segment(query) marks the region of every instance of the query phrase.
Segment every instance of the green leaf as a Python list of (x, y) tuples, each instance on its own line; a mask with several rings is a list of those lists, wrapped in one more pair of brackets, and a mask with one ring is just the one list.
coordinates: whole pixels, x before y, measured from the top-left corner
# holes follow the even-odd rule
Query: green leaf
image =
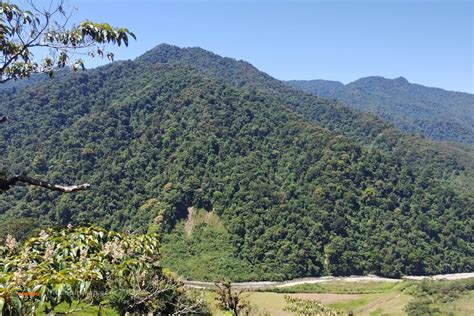
[(14, 307), (16, 312), (21, 315), (22, 302), (17, 293), (13, 293), (10, 298), (11, 298), (11, 301)]
[(59, 284), (57, 287), (57, 302), (59, 303), (61, 299), (62, 294), (64, 289), (64, 284)]
[(0, 316), (3, 315), (3, 310), (5, 302), (5, 298), (1, 297), (0, 298)]

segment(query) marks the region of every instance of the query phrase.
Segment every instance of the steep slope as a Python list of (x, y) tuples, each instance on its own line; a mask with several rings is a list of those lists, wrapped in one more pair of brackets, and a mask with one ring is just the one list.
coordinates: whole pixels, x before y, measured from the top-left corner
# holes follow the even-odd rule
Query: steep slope
[(379, 131), (390, 127), (386, 123), (371, 116), (359, 113), (339, 103), (307, 95), (289, 87), (285, 83), (275, 79), (267, 74), (260, 71), (247, 62), (219, 56), (203, 49), (198, 47), (188, 48), (182, 48), (166, 44), (162, 44), (139, 57), (136, 61), (148, 64), (177, 64), (195, 69), (217, 80), (237, 88), (265, 94), (269, 98), (274, 99), (285, 104), (290, 109), (302, 114), (307, 118), (316, 122), (322, 126), (339, 133), (343, 133), (356, 140), (371, 142), (377, 135)]
[(436, 140), (454, 141), (474, 144), (474, 95), (466, 93), (447, 91), (442, 89), (426, 87), (418, 84), (412, 84), (402, 77), (393, 80), (380, 77), (366, 77), (345, 85), (339, 82), (322, 80), (300, 81), (287, 81), (288, 85), (324, 98), (336, 99), (358, 110), (375, 114), (402, 129), (410, 132), (414, 132)]
[[(270, 94), (265, 82), (240, 88), (218, 78), (224, 76), (210, 63), (208, 72), (184, 63), (161, 64), (144, 60), (146, 55), (136, 61), (122, 62), (36, 84), (11, 93), (3, 91), (0, 112), (10, 116), (8, 124), (0, 126), (3, 169), (18, 172), (22, 171), (57, 182), (73, 183), (87, 180), (93, 184), (91, 191), (70, 195), (62, 195), (31, 187), (15, 188), (0, 196), (0, 226), (24, 217), (43, 225), (94, 223), (115, 229), (138, 231), (150, 230), (163, 231), (165, 262), (183, 275), (211, 279), (224, 276), (235, 280), (256, 279), (278, 279), (329, 273), (338, 275), (376, 273), (389, 276), (469, 271), (473, 268), (472, 237), (473, 200), (454, 191), (436, 177), (438, 164), (462, 173), (462, 165), (455, 161), (444, 160), (413, 167), (402, 162), (405, 158), (375, 146), (365, 147), (353, 139), (319, 126), (289, 110), (287, 103)], [(205, 219), (194, 223), (189, 217), (193, 209)], [(188, 236), (183, 227), (183, 220), (195, 225)], [(296, 92), (297, 96), (325, 104), (323, 100)], [(195, 59), (196, 65), (204, 65), (207, 60)], [(279, 82), (270, 78), (271, 83), (278, 89)], [(356, 113), (337, 104), (346, 113)], [(262, 76), (257, 72), (255, 82)]]
[[(431, 142), (414, 135), (408, 135), (381, 119), (369, 113), (362, 113), (333, 100), (324, 99), (293, 89), (283, 82), (275, 79), (257, 69), (247, 62), (219, 56), (201, 48), (181, 48), (166, 44), (161, 44), (138, 58), (137, 61), (149, 64), (177, 64), (195, 69), (225, 84), (254, 93), (258, 92), (270, 99), (283, 104), (287, 108), (329, 130), (347, 137), (363, 145), (383, 150), (392, 155), (396, 155), (401, 162), (415, 168), (422, 167), (428, 164), (434, 165), (438, 178), (449, 178), (457, 175), (460, 170), (470, 169), (469, 174), (474, 168), (474, 147), (443, 143)], [(465, 181), (461, 181), (461, 188), (465, 186)], [(474, 189), (470, 193), (474, 196)]]

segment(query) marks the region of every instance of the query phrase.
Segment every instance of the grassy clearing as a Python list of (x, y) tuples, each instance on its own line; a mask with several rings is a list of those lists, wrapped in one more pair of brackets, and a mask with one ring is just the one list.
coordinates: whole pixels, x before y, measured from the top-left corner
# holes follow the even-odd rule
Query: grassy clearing
[(372, 316), (379, 315), (406, 315), (403, 309), (408, 302), (412, 300), (411, 296), (404, 293), (396, 292), (391, 292), (389, 293), (385, 293), (380, 297), (376, 300), (372, 301), (365, 305), (360, 307), (353, 310), (354, 315), (368, 315)]
[[(368, 294), (345, 294), (315, 293), (309, 297), (309, 293), (294, 293), (290, 295), (307, 299), (315, 299), (330, 307), (339, 309), (347, 313), (352, 312), (356, 315), (405, 315), (403, 308), (412, 298), (411, 296), (404, 294), (395, 291), (395, 292)], [(260, 292), (251, 292), (248, 297), (251, 304), (256, 305), (260, 313), (264, 312), (278, 316), (289, 315), (284, 311), (285, 303), (284, 297), (286, 294), (282, 293)]]
[(212, 227), (216, 231), (222, 233), (227, 232), (222, 222), (218, 216), (213, 212), (208, 212), (204, 210), (197, 209), (193, 207), (187, 208), (188, 216), (184, 223), (184, 230), (187, 237), (191, 237), (194, 227), (201, 225)]
[[(348, 314), (374, 316), (389, 315), (393, 316), (406, 315), (404, 308), (409, 302), (416, 300), (415, 291), (421, 283), (416, 281), (395, 283), (387, 282), (366, 282), (354, 283), (337, 281), (327, 283), (291, 287), (292, 292), (284, 293), (258, 291), (245, 293), (243, 297), (249, 301), (252, 307), (251, 315), (272, 315), (279, 316), (290, 315), (284, 310), (285, 304), (284, 296), (289, 295), (300, 298), (318, 300), (323, 304), (343, 311)], [(438, 308), (440, 313), (434, 315), (458, 315), (463, 316), (474, 315), (474, 291), (471, 290), (451, 300), (443, 302), (439, 301), (431, 306)], [(203, 295), (211, 310), (212, 314), (220, 316), (229, 315), (218, 309), (215, 303), (216, 294), (212, 291), (206, 290)], [(458, 283), (464, 283), (470, 281), (436, 281), (431, 288), (441, 287), (443, 296), (453, 297), (451, 292), (445, 292), (446, 285), (450, 288)], [(97, 315), (97, 307), (89, 307), (81, 311), (69, 315)], [(112, 316), (117, 315), (113, 310), (103, 309), (101, 315)], [(59, 314), (69, 309), (67, 305), (61, 305), (55, 311)], [(198, 293), (202, 292), (199, 290), (190, 290)], [(441, 292), (437, 289), (436, 293)]]
[[(389, 305), (382, 305), (394, 293), (374, 294), (347, 294), (325, 293), (293, 293), (289, 296), (294, 296), (300, 298), (317, 300), (324, 304), (347, 312), (354, 311), (358, 309), (362, 310), (365, 307), (376, 301), (381, 303), (376, 305), (360, 314), (361, 315), (369, 315), (369, 312), (374, 312), (379, 308), (381, 312), (373, 315), (386, 314), (392, 315), (389, 311), (396, 309), (392, 307), (403, 300), (403, 305), (397, 309), (401, 312), (404, 305), (412, 297), (405, 296)], [(284, 311), (285, 303), (284, 297), (286, 293), (262, 292), (250, 292), (245, 296), (253, 307), (252, 315), (262, 315), (266, 314), (278, 316), (289, 315), (288, 312)], [(215, 293), (208, 291), (206, 295), (207, 302), (213, 305)], [(223, 312), (218, 310), (215, 306), (212, 306), (213, 315), (223, 315)], [(395, 313), (394, 315), (403, 315), (403, 313)], [(357, 312), (355, 315), (359, 315)]]
[(208, 218), (210, 225), (199, 221), (204, 220), (200, 214), (195, 216), (192, 224), (188, 224), (189, 237), (184, 227), (184, 222), (178, 224), (172, 232), (163, 236), (162, 249), (162, 265), (174, 271), (179, 275), (191, 279), (209, 281), (224, 280), (230, 275), (234, 276), (233, 281), (243, 281), (247, 280), (258, 279), (261, 274), (257, 271), (254, 273), (248, 273), (253, 269), (249, 263), (234, 257), (235, 247), (232, 240), (232, 236), (216, 223), (212, 215)]
[[(272, 289), (265, 291), (249, 292), (247, 297), (251, 304), (257, 307), (252, 315), (261, 315), (265, 313), (278, 316), (289, 315), (284, 309), (285, 305), (284, 295), (289, 295), (305, 299), (315, 299), (327, 306), (341, 310), (347, 314), (372, 316), (381, 315), (407, 315), (404, 309), (410, 302), (417, 301), (417, 294), (420, 290), (421, 282), (417, 281), (406, 281), (397, 283), (389, 282), (364, 282), (354, 283), (339, 281), (320, 284), (310, 284), (300, 285), (289, 288)], [(474, 315), (474, 291), (465, 292), (454, 297), (451, 289), (466, 288), (467, 281), (436, 281), (429, 284), (429, 290), (433, 289), (433, 297), (436, 303), (432, 304), (432, 307), (438, 308), (440, 312), (432, 315)], [(279, 290), (286, 290), (283, 294)], [(446, 297), (451, 299), (446, 302)]]
[[(65, 315), (65, 313), (69, 311), (73, 308), (78, 310), (75, 312), (69, 313), (66, 315), (78, 316), (82, 316), (82, 315), (86, 316), (90, 315), (97, 316), (99, 311), (97, 306), (88, 306), (85, 304), (80, 304), (76, 306), (76, 304), (74, 301), (71, 308), (68, 303), (63, 303), (57, 306), (54, 311), (58, 315)], [(109, 308), (102, 308), (100, 315), (105, 316), (118, 316), (119, 314), (113, 310)]]
[(266, 312), (272, 315), (278, 316), (285, 315), (289, 314), (283, 310), (285, 306), (284, 295), (277, 293), (255, 292), (250, 292), (248, 298), (249, 302), (257, 307), (260, 312)]
[(347, 312), (350, 312), (361, 309), (376, 301), (380, 300), (388, 296), (386, 293), (373, 293), (371, 294), (361, 294), (357, 295), (357, 297), (352, 300), (337, 302), (330, 304), (330, 306)]
[[(351, 312), (355, 315), (379, 316), (384, 315), (396, 316), (401, 315), (406, 315), (404, 308), (414, 297), (397, 289), (383, 293), (359, 294), (349, 294), (353, 297), (348, 297), (348, 294), (315, 294), (313, 297), (306, 297), (309, 299), (315, 299), (330, 307), (339, 309), (347, 313)], [(250, 303), (258, 307), (257, 311), (260, 313), (266, 312), (272, 315), (281, 316), (289, 314), (284, 311), (285, 304), (284, 297), (285, 293), (259, 292), (252, 292), (248, 295)], [(461, 316), (474, 315), (474, 291), (469, 295), (455, 301), (438, 305), (440, 309), (441, 313), (436, 315), (459, 315)], [(309, 293), (299, 294), (294, 295), (304, 298)], [(323, 296), (318, 297), (317, 295), (329, 295), (325, 297)], [(340, 300), (335, 303), (334, 300)]]
[(286, 287), (271, 289), (269, 291), (280, 293), (324, 293), (347, 294), (364, 294), (383, 293), (394, 290), (396, 288), (400, 287), (400, 283), (390, 282), (373, 281), (361, 282), (353, 282), (336, 281), (324, 283), (304, 284)]

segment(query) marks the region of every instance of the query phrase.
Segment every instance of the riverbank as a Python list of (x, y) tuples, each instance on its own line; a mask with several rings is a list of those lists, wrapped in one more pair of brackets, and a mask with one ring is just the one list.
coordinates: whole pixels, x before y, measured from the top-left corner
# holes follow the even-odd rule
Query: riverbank
[[(296, 286), (294, 285), (309, 284), (322, 283), (338, 281), (347, 282), (368, 282), (372, 281), (387, 282), (400, 282), (406, 280), (420, 280), (424, 279), (443, 280), (456, 280), (474, 278), (474, 272), (469, 273), (444, 274), (429, 276), (405, 276), (399, 279), (381, 277), (373, 275), (363, 276), (331, 277), (333, 276), (315, 277), (301, 278), (284, 281), (268, 281), (242, 282), (232, 283), (233, 289), (240, 289), (257, 290), (269, 288), (278, 288)], [(215, 288), (214, 282), (210, 282), (190, 280), (182, 280), (187, 287), (194, 288)]]

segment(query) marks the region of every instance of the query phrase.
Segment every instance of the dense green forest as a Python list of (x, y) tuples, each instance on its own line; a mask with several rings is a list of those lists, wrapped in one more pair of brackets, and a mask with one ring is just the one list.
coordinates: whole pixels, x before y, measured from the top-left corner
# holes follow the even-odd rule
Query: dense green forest
[[(417, 168), (431, 164), (440, 180), (457, 174), (459, 170), (474, 169), (474, 147), (466, 145), (433, 142), (414, 135), (408, 135), (388, 123), (369, 113), (362, 113), (334, 100), (323, 99), (291, 88), (286, 83), (273, 78), (257, 69), (247, 62), (230, 58), (224, 58), (200, 48), (180, 48), (172, 45), (162, 44), (138, 58), (139, 62), (177, 64), (195, 69), (221, 82), (237, 88), (259, 93), (269, 99), (280, 103), (290, 110), (299, 114), (318, 125), (338, 134), (342, 134), (354, 141), (370, 148), (376, 148), (397, 156), (401, 163)], [(466, 188), (465, 180), (459, 187)]]
[(337, 102), (329, 101), (294, 90), (243, 62), (221, 57), (197, 48), (183, 49), (167, 45), (161, 45), (134, 61), (117, 62), (89, 71), (61, 75), (51, 80), (37, 80), (29, 86), (10, 87), (1, 91), (0, 112), (9, 116), (9, 123), (0, 126), (1, 169), (38, 176), (59, 183), (90, 182), (92, 189), (66, 196), (34, 187), (17, 187), (0, 195), (0, 233), (12, 232), (22, 238), (42, 226), (93, 223), (110, 229), (137, 232), (161, 232), (163, 237), (163, 262), (187, 277), (211, 279), (226, 277), (234, 280), (279, 279), (327, 274), (341, 275), (371, 273), (395, 277), (404, 274), (428, 274), (473, 271), (472, 219), (474, 200), (472, 196), (472, 152), (465, 148), (433, 142), (403, 132), (373, 116), (354, 111)]
[(405, 131), (412, 132), (437, 140), (451, 141), (474, 144), (474, 95), (466, 93), (456, 92), (409, 83), (405, 78), (401, 77), (393, 80), (380, 77), (366, 77), (345, 85), (337, 81), (317, 80), (296, 80), (287, 82), (290, 86), (324, 98), (336, 99), (360, 111), (372, 113), (394, 124)]

